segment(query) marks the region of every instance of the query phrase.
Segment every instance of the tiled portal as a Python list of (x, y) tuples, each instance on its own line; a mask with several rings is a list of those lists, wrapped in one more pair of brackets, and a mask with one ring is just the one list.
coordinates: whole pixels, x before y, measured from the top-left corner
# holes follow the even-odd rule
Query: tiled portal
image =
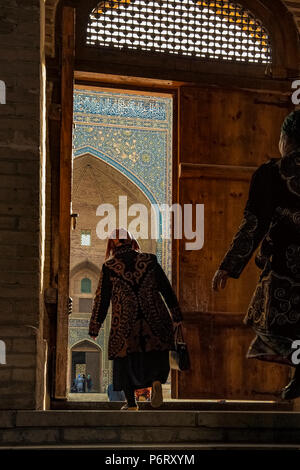
[[(109, 91), (101, 89), (81, 89), (75, 89), (74, 98), (74, 158), (87, 153), (99, 158), (119, 171), (139, 187), (153, 205), (172, 204), (172, 97), (165, 95), (158, 95), (117, 91)], [(160, 215), (160, 237), (157, 244), (157, 256), (170, 279), (171, 277), (171, 241), (162, 239), (163, 224), (162, 215)]]
[[(82, 266), (78, 273), (70, 278), (70, 294), (73, 299), (73, 313), (69, 319), (69, 344), (72, 369), (70, 388), (75, 377), (80, 373), (91, 373), (93, 380), (93, 400), (107, 400), (106, 390), (112, 379), (112, 365), (107, 356), (107, 345), (110, 323), (110, 310), (108, 316), (94, 346), (98, 348), (93, 353), (100, 363), (100, 381), (98, 368), (87, 359), (87, 345), (90, 340), (88, 333), (88, 327), (91, 310), (91, 304), (98, 280), (85, 263), (89, 262), (98, 267), (101, 263), (100, 258), (104, 258), (106, 241), (99, 245), (97, 237), (95, 217), (97, 204), (112, 203), (112, 194), (124, 191), (124, 178), (131, 188), (131, 201), (139, 203), (155, 204), (159, 207), (172, 204), (172, 96), (165, 94), (155, 95), (141, 92), (137, 93), (95, 88), (91, 89), (81, 87), (74, 90), (74, 120), (73, 149), (74, 166), (72, 199), (75, 212), (79, 212), (78, 227), (71, 237), (71, 273)], [(151, 249), (157, 256), (171, 281), (171, 240), (165, 239), (163, 234), (167, 224), (163, 212), (159, 212), (159, 238)], [(90, 292), (82, 292), (82, 281), (91, 283)], [(164, 390), (166, 399), (170, 393), (170, 379)], [(79, 393), (69, 395), (69, 400), (79, 400)], [(88, 401), (88, 394), (83, 394), (80, 400)], [(115, 186), (116, 172), (120, 186)], [(88, 179), (91, 174), (98, 177)], [(83, 357), (79, 360), (75, 360), (78, 355)], [(143, 193), (143, 199), (139, 195)]]

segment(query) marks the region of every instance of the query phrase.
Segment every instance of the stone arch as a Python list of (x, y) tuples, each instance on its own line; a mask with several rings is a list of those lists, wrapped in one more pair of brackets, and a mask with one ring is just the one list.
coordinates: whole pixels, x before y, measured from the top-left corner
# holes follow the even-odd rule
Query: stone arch
[(102, 385), (103, 356), (103, 352), (101, 346), (94, 342), (89, 339), (81, 339), (72, 345), (70, 349), (71, 360), (70, 377), (70, 383), (73, 384), (77, 373), (80, 369), (84, 370), (85, 375), (90, 374), (92, 378), (93, 386), (92, 391), (100, 393)]
[(100, 268), (90, 261), (88, 260), (84, 260), (86, 261), (81, 262), (74, 266), (70, 272), (70, 277), (73, 277), (81, 271), (85, 270), (93, 272), (96, 276), (99, 276), (100, 274)]
[(77, 348), (81, 346), (79, 345), (85, 346), (89, 346), (93, 349), (98, 349), (96, 350), (102, 351), (102, 349), (100, 345), (94, 341), (88, 338), (84, 338), (86, 339), (81, 339), (77, 341), (72, 344), (71, 349)]
[[(93, 170), (95, 179), (95, 184), (97, 188), (101, 188), (101, 195), (98, 190), (98, 201), (94, 208), (99, 205), (99, 202), (118, 204), (117, 192), (128, 196), (128, 206), (135, 202), (139, 202), (143, 204), (148, 208), (149, 218), (148, 224), (150, 231), (151, 204), (157, 204), (155, 197), (149, 189), (143, 185), (141, 181), (131, 173), (108, 156), (95, 149), (85, 147), (79, 149), (74, 154), (74, 191), (76, 191), (77, 180), (81, 179), (85, 167), (89, 166)], [(150, 238), (147, 240), (140, 240), (143, 250), (148, 251), (155, 252), (158, 245), (155, 239)], [(99, 250), (104, 254), (106, 247), (106, 240), (98, 240), (99, 244)], [(76, 265), (71, 271), (71, 277), (75, 272)], [(113, 191), (108, 190), (110, 184), (112, 185)], [(79, 271), (85, 265), (81, 265), (78, 268)], [(73, 201), (74, 210), (77, 210)], [(75, 195), (71, 198), (74, 202)], [(107, 193), (110, 197), (106, 198)], [(98, 215), (95, 219), (99, 220)], [(98, 263), (100, 268), (101, 262)], [(111, 199), (114, 193), (113, 199)]]
[(150, 190), (131, 172), (117, 162), (113, 160), (110, 156), (98, 150), (88, 146), (79, 149), (73, 154), (77, 158), (88, 154), (91, 156), (101, 160), (109, 166), (113, 167), (113, 168), (124, 176), (128, 178), (147, 198), (151, 204), (158, 204), (154, 194)]

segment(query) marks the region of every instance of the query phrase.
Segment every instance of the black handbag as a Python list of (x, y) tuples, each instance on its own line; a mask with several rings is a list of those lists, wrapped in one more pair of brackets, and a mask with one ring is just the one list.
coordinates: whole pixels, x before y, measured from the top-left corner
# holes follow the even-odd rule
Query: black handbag
[(184, 341), (183, 336), (182, 328), (181, 325), (176, 327), (174, 335), (175, 343), (175, 350), (169, 352), (170, 368), (176, 370), (184, 371), (190, 369), (190, 360), (187, 345)]

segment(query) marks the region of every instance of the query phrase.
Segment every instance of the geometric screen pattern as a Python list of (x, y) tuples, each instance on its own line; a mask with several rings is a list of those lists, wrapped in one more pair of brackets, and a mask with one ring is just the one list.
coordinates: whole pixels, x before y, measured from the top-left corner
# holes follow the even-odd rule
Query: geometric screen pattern
[(160, 0), (111, 0), (100, 2), (90, 15), (87, 29), (86, 44), (92, 46), (154, 52), (155, 53), (174, 54), (188, 57), (258, 63), (272, 63), (272, 50), (269, 34), (261, 21), (248, 10), (237, 3), (228, 1)]

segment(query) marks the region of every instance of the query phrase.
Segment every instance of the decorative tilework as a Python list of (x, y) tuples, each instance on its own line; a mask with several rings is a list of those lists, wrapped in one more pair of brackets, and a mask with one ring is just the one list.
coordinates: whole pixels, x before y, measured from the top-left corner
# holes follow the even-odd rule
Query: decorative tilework
[[(83, 327), (81, 324), (80, 326), (76, 324), (77, 325), (69, 325), (69, 347), (72, 348), (74, 344), (78, 342), (91, 339), (88, 334), (88, 327)], [(99, 335), (97, 338), (97, 342), (101, 347), (103, 351), (104, 349), (104, 332), (102, 328)]]
[(162, 100), (158, 100), (157, 98), (134, 95), (110, 93), (89, 90), (84, 96), (81, 90), (79, 93), (82, 97), (81, 99), (74, 102), (74, 112), (77, 113), (82, 112), (86, 113), (88, 109), (89, 114), (108, 116), (124, 117), (133, 118), (157, 120), (166, 121), (168, 111), (167, 107), (168, 103)]
[(84, 328), (84, 327), (88, 328), (89, 324), (89, 319), (70, 319), (69, 322), (69, 327), (80, 327)]
[[(120, 171), (135, 184), (146, 196), (152, 204), (172, 204), (172, 97), (134, 94), (96, 90), (75, 89), (74, 96), (74, 118), (75, 126), (73, 142), (74, 152), (74, 158), (87, 153), (94, 155)], [(160, 237), (157, 244), (157, 256), (169, 278), (171, 278), (171, 241), (162, 239), (161, 233), (162, 227), (161, 213), (159, 216)]]

